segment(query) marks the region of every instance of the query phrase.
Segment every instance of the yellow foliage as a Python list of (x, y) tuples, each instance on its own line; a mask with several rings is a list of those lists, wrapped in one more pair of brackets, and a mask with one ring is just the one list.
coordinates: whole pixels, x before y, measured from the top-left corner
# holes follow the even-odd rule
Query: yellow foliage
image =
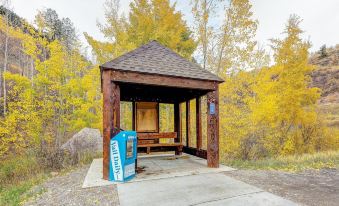
[(300, 37), (301, 31), (299, 27), (299, 18), (292, 16), (289, 21), (286, 30), (286, 38), (282, 40), (274, 40), (275, 63), (272, 67), (264, 68), (250, 72), (239, 72), (233, 76), (226, 77), (225, 82), (220, 88), (220, 134), (222, 138), (221, 143), (222, 151), (226, 157), (232, 158), (255, 159), (270, 156), (296, 154), (311, 153), (323, 150), (338, 149), (339, 136), (334, 131), (330, 132), (322, 122), (316, 111), (317, 105), (317, 101), (320, 95), (319, 89), (309, 87), (310, 79), (309, 74), (314, 68), (308, 64), (308, 53), (309, 43), (302, 41)]
[(99, 26), (102, 32), (108, 40), (107, 42), (100, 42), (85, 33), (85, 37), (92, 48), (92, 50), (96, 57), (97, 63), (103, 63), (135, 48), (147, 43), (152, 40), (156, 40), (187, 58), (190, 58), (196, 47), (196, 45), (191, 36), (191, 33), (186, 23), (182, 18), (182, 14), (175, 10), (175, 3), (172, 7), (169, 0), (134, 0), (130, 5), (129, 21), (123, 16), (119, 15), (119, 1), (108, 1), (105, 5), (107, 24)]
[[(17, 154), (23, 152), (28, 148), (40, 147), (46, 143), (55, 145), (57, 147), (71, 134), (85, 127), (101, 128), (102, 108), (101, 110), (102, 102), (100, 88), (100, 72), (96, 65), (94, 68), (81, 54), (77, 49), (67, 50), (59, 41), (48, 42), (38, 33), (35, 35), (29, 35), (16, 28), (9, 27), (8, 36), (21, 44), (22, 49), (34, 62), (34, 72), (27, 76), (5, 72), (3, 77), (6, 81), (7, 99), (6, 97), (7, 114), (0, 118), (0, 156), (12, 153)], [(7, 29), (7, 27), (3, 27), (3, 20), (0, 18), (0, 30)]]

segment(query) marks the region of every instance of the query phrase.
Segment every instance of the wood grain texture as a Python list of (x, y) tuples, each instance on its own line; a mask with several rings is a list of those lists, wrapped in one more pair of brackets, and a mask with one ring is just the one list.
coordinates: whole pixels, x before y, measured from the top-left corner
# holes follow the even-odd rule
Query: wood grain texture
[(106, 181), (108, 179), (109, 169), (109, 147), (111, 134), (112, 130), (113, 110), (111, 106), (112, 100), (112, 85), (110, 80), (111, 72), (112, 71), (107, 70), (102, 72), (102, 76), (103, 98), (103, 177)]
[(169, 132), (153, 133), (141, 133), (139, 132), (137, 133), (138, 139), (142, 140), (145, 139), (151, 139), (168, 138), (173, 139), (177, 138), (177, 133), (175, 132)]
[(159, 132), (159, 106), (157, 102), (136, 102), (136, 120), (135, 118), (136, 124), (136, 131), (139, 132)]
[(120, 89), (119, 85), (114, 82), (112, 82), (112, 102), (111, 106), (113, 109), (113, 132), (111, 138), (120, 132)]
[(186, 78), (169, 76), (153, 74), (149, 74), (136, 72), (127, 71), (112, 70), (111, 76), (111, 80), (113, 81), (120, 82), (127, 82), (132, 83), (152, 85), (165, 86), (181, 88), (203, 89), (206, 90), (215, 90), (217, 84), (221, 82), (204, 80)]
[(109, 174), (109, 156), (110, 150), (109, 146), (111, 137), (116, 135), (120, 130), (120, 92), (119, 85), (115, 84), (116, 83), (111, 82), (110, 78), (111, 74), (110, 75), (111, 71), (104, 71), (102, 76), (103, 80), (103, 178), (107, 181)]
[[(207, 94), (207, 102), (208, 106), (207, 110), (207, 161), (208, 167), (212, 167), (215, 168), (219, 167), (219, 102), (218, 89), (216, 89), (216, 90)], [(215, 104), (215, 113), (213, 114), (210, 113), (210, 106), (211, 102)]]

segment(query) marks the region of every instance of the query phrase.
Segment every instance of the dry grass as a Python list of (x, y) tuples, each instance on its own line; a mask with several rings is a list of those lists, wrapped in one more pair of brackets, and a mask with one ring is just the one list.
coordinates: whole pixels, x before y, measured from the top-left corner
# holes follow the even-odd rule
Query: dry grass
[(322, 115), (323, 113), (325, 123), (330, 127), (336, 128), (339, 129), (339, 103), (333, 103), (329, 104), (321, 104), (319, 105), (319, 109), (321, 113)]
[(275, 158), (271, 158), (259, 160), (246, 161), (238, 160), (226, 161), (226, 164), (232, 166), (236, 168), (246, 169), (265, 170), (279, 170), (293, 172), (298, 172), (310, 169), (317, 169), (317, 170), (326, 168), (330, 168), (339, 169), (339, 151), (328, 151), (326, 152), (322, 152), (311, 154), (296, 155), (286, 156), (282, 156)]

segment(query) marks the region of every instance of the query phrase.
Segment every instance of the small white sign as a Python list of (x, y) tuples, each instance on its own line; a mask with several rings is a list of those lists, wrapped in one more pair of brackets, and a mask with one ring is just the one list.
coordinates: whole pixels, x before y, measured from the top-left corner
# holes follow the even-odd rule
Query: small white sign
[(125, 166), (125, 171), (124, 178), (126, 178), (130, 176), (135, 174), (135, 163), (130, 164)]

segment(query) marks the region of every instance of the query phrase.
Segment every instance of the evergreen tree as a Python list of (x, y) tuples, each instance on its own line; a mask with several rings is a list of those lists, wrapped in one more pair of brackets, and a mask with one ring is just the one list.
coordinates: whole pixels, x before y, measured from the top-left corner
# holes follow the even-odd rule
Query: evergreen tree
[(327, 51), (326, 45), (324, 45), (320, 48), (319, 52), (320, 54), (320, 58), (324, 58), (328, 56)]

